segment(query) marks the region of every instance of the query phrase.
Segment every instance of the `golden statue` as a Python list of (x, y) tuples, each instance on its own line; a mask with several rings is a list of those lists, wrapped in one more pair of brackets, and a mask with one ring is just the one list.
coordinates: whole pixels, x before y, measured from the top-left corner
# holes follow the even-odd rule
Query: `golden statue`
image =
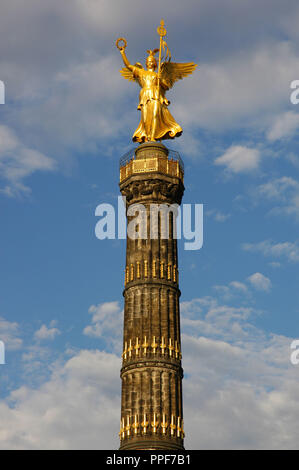
[[(160, 49), (148, 50), (148, 56), (146, 60), (146, 71), (138, 61), (135, 65), (131, 65), (125, 54), (125, 49), (127, 45), (125, 38), (120, 38), (116, 41), (116, 45), (122, 56), (125, 67), (120, 71), (123, 77), (129, 80), (137, 82), (141, 86), (138, 108), (141, 112), (141, 118), (140, 123), (133, 136), (132, 140), (140, 143), (148, 141), (153, 141), (178, 137), (182, 134), (182, 128), (175, 120), (167, 108), (170, 102), (165, 96), (166, 91), (170, 89), (177, 80), (181, 79), (190, 74), (194, 71), (197, 65), (192, 62), (188, 63), (172, 63), (170, 52), (164, 39), (166, 32), (163, 19), (161, 23), (157, 30), (160, 37)], [(155, 55), (159, 50), (159, 59), (158, 66)], [(162, 60), (162, 48), (165, 55)]]

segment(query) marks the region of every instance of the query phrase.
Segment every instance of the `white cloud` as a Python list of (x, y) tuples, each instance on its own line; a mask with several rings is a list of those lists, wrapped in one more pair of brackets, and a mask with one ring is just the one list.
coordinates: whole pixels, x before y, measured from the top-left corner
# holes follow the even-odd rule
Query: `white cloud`
[(246, 285), (244, 283), (237, 281), (232, 281), (231, 283), (230, 281), (230, 286), (234, 287), (234, 288), (243, 292), (246, 292), (248, 290)]
[[(252, 307), (244, 306), (237, 307), (219, 304), (216, 298), (209, 297), (206, 297), (184, 302), (181, 304), (182, 318), (182, 326), (184, 333), (192, 336), (196, 331), (201, 335), (211, 337), (225, 341), (230, 341), (235, 337), (240, 339), (241, 337), (245, 338), (253, 328), (251, 324), (247, 322), (250, 316), (255, 312)], [(241, 323), (242, 328), (239, 327)], [(236, 337), (236, 331), (238, 334)]]
[(285, 258), (289, 261), (294, 262), (299, 262), (299, 244), (291, 242), (286, 242), (276, 243), (270, 240), (266, 240), (261, 242), (255, 243), (243, 243), (242, 247), (245, 251), (261, 253), (265, 256), (269, 257), (280, 258)]
[[(297, 429), (299, 414), (297, 403), (298, 371), (290, 362), (290, 338), (266, 333), (252, 325), (251, 316), (257, 313), (254, 309), (219, 304), (216, 298), (206, 297), (181, 303), (182, 319), (182, 347), (185, 378), (183, 383), (186, 448), (199, 449), (223, 448), (228, 449), (285, 449), (298, 448)], [(41, 385), (34, 388), (24, 386), (13, 391), (6, 400), (0, 403), (1, 422), (0, 445), (1, 449), (117, 449), (119, 444), (118, 436), (120, 409), (120, 387), (119, 370), (121, 366), (120, 356), (101, 351), (80, 350), (63, 364), (56, 362), (51, 365), (52, 375)], [(117, 311), (117, 302), (108, 302), (92, 308), (96, 321), (106, 320), (109, 310), (113, 318)], [(110, 330), (111, 336), (119, 333), (119, 326), (116, 322)]]
[(216, 285), (212, 287), (226, 300), (231, 300), (234, 296), (238, 296), (243, 294), (248, 294), (248, 288), (243, 282), (237, 281), (232, 281), (227, 285)]
[(224, 213), (220, 211), (215, 209), (212, 209), (205, 212), (208, 217), (213, 217), (214, 220), (221, 223), (226, 221), (227, 220), (231, 217), (231, 214), (229, 213)]
[(106, 339), (107, 345), (112, 345), (114, 351), (121, 351), (121, 343), (123, 319), (123, 312), (120, 307), (119, 302), (113, 301), (115, 302), (109, 302), (101, 303), (97, 305), (93, 305), (89, 308), (89, 312), (92, 316), (91, 325), (86, 326), (83, 331), (84, 334), (91, 337)]
[(7, 350), (17, 350), (21, 348), (23, 343), (23, 341), (21, 337), (20, 336), (20, 327), (18, 323), (14, 322), (7, 321), (7, 320), (1, 317), (0, 318), (0, 340), (3, 341)]
[(187, 377), (184, 381), (184, 409), (186, 436), (186, 447), (194, 449), (298, 449), (297, 434), (297, 422), (299, 414), (296, 404), (296, 386), (298, 370), (290, 364), (290, 338), (265, 333), (250, 324), (249, 315), (254, 314), (254, 310), (233, 309), (228, 306), (219, 305), (216, 299), (204, 298), (182, 303), (183, 364)]
[(6, 449), (116, 449), (118, 445), (118, 438), (120, 407), (120, 387), (119, 378), (120, 360), (114, 355), (99, 351), (89, 351), (83, 350), (70, 359), (62, 366), (56, 365), (50, 379), (37, 389), (22, 387), (12, 392), (7, 401), (0, 403), (1, 424), (0, 435), (0, 448)]
[(299, 156), (298, 156), (293, 153), (289, 153), (291, 154), (286, 155), (287, 160), (291, 162), (294, 166), (294, 167), (299, 168)]
[(34, 334), (35, 338), (38, 340), (54, 340), (56, 336), (60, 335), (61, 333), (59, 329), (57, 328), (49, 328), (45, 325), (42, 325)]
[(252, 149), (242, 146), (234, 145), (229, 148), (223, 155), (215, 159), (214, 164), (220, 166), (225, 166), (227, 170), (233, 173), (244, 173), (251, 172), (259, 167), (260, 162), (261, 158), (260, 151), (256, 149)]
[(244, 51), (232, 54), (226, 51), (226, 55), (211, 62), (205, 63), (200, 62), (200, 67), (193, 78), (178, 85), (176, 94), (178, 102), (175, 106), (179, 112), (178, 116), (188, 126), (195, 129), (194, 121), (200, 127), (218, 132), (227, 129), (246, 128), (261, 131), (266, 130), (273, 126), (273, 116), (280, 115), (285, 111), (286, 103), (289, 104), (290, 89), (289, 85), (293, 78), (297, 76), (296, 64), (298, 60), (295, 46), (290, 42), (273, 42), (265, 44), (260, 40), (245, 56)]
[(225, 214), (220, 212), (216, 212), (214, 216), (215, 221), (220, 222), (224, 222), (230, 218), (231, 216), (231, 214)]
[(274, 262), (269, 262), (269, 265), (274, 268), (278, 268), (281, 267), (281, 263), (280, 262), (272, 261)]
[(270, 199), (281, 199), (285, 201), (288, 189), (299, 191), (299, 183), (291, 177), (284, 176), (279, 178), (278, 178), (259, 186), (258, 189), (259, 193), (265, 196)]
[(293, 178), (284, 176), (272, 180), (267, 183), (258, 186), (255, 192), (255, 198), (262, 196), (270, 201), (275, 201), (276, 205), (271, 209), (270, 214), (282, 214), (290, 216), (295, 217), (296, 220), (299, 220), (299, 182)]
[[(282, 28), (286, 32), (290, 27), (291, 13), (282, 9), (277, 0), (271, 9), (262, 8), (257, 0), (246, 1), (239, 5), (231, 1), (224, 7), (221, 1), (211, 4), (206, 0), (200, 4), (201, 29), (198, 26), (199, 2), (190, 0), (188, 10), (178, 1), (165, 0), (162, 5), (156, 0), (149, 5), (132, 0), (128, 0), (125, 6), (104, 0), (100, 2), (75, 0), (67, 6), (56, 0), (46, 7), (40, 2), (28, 0), (25, 7), (20, 0), (7, 4), (1, 9), (0, 28), (0, 64), (13, 101), (12, 106), (6, 107), (6, 122), (13, 122), (17, 133), (26, 148), (34, 148), (42, 155), (52, 155), (61, 162), (72, 158), (74, 148), (85, 155), (105, 148), (105, 155), (113, 152), (122, 139), (128, 139), (138, 125), (139, 117), (136, 111), (139, 90), (137, 86), (122, 79), (118, 71), (121, 66), (120, 56), (113, 43), (119, 34), (125, 34), (128, 40), (128, 56), (133, 63), (137, 60), (144, 62), (146, 49), (158, 40), (155, 30), (157, 22), (156, 9), (167, 14), (167, 24), (170, 47), (175, 61), (194, 60), (201, 63), (195, 74), (176, 85), (171, 109), (175, 118), (182, 124), (187, 136), (176, 142), (194, 155), (198, 154), (197, 132), (202, 129), (220, 132), (229, 128), (250, 128), (263, 130), (272, 125), (272, 116), (281, 114), (288, 98), (290, 80), (297, 74), (296, 47), (290, 42), (280, 42)], [(215, 32), (208, 43), (202, 43), (212, 24)], [(181, 39), (185, 23), (192, 34)], [(226, 17), (226, 22), (215, 18), (215, 9)], [(11, 30), (17, 31), (12, 42), (5, 41)], [(233, 171), (243, 171), (241, 167), (236, 162), (232, 165)], [(255, 156), (243, 169), (248, 171), (254, 163)], [(36, 39), (35, 48), (31, 48), (33, 31)], [(273, 30), (278, 31), (277, 38), (273, 40)], [(200, 43), (204, 44), (201, 52), (196, 45)], [(11, 194), (10, 186), (6, 186), (6, 193)], [(253, 23), (245, 21), (249, 14)], [(236, 46), (236, 33), (240, 40)], [(15, 16), (16, 7), (19, 13)]]
[(0, 187), (0, 191), (8, 196), (14, 196), (20, 193), (30, 192), (30, 190), (24, 183), (24, 179), (31, 175), (37, 171), (52, 171), (55, 167), (55, 163), (52, 159), (33, 149), (25, 147), (19, 140), (13, 130), (4, 125), (0, 125), (0, 177), (5, 183), (4, 187)]
[[(6, 76), (12, 100), (16, 100), (16, 109), (6, 107), (7, 119), (15, 124), (20, 141), (13, 133), (2, 140), (6, 155), (3, 159), (2, 176), (7, 182), (4, 190), (8, 195), (29, 191), (25, 178), (35, 171), (49, 171), (55, 164), (47, 160), (48, 148), (59, 149), (59, 154), (68, 153), (70, 148), (95, 151), (116, 135), (130, 135), (139, 121), (134, 109), (137, 99), (138, 89), (121, 78), (117, 71), (120, 67), (119, 55), (112, 45), (118, 34), (128, 34), (128, 54), (132, 61), (140, 60), (156, 33), (152, 26), (156, 21), (156, 5), (168, 12), (169, 37), (174, 60), (185, 60), (187, 50), (191, 61), (200, 59), (200, 67), (194, 76), (176, 85), (172, 107), (174, 116), (193, 134), (200, 129), (220, 132), (227, 128), (251, 127), (260, 130), (270, 127), (268, 135), (276, 137), (281, 134), (284, 103), (288, 101), (288, 83), (298, 74), (298, 58), (293, 44), (274, 42), (275, 31), (288, 38), (298, 38), (298, 9), (295, 2), (288, 9), (281, 0), (273, 0), (270, 8), (255, 0), (241, 2), (204, 0), (200, 3), (202, 28), (198, 28), (198, 1), (191, 0), (188, 9), (183, 2), (150, 2), (140, 7), (140, 2), (128, 0), (117, 4), (106, 0), (100, 2), (75, 0), (70, 4), (56, 0), (47, 3), (17, 0), (1, 6), (1, 69)], [(287, 337), (267, 336), (250, 323), (251, 308), (221, 305), (214, 299), (197, 299), (182, 305), (184, 337), (183, 348), (185, 418), (188, 447), (261, 448), (298, 447), (298, 369), (288, 369), (289, 350)], [(23, 387), (12, 393), (9, 403), (0, 404), (1, 417), (0, 444), (4, 448), (116, 448), (120, 405), (119, 357), (104, 352), (81, 351), (62, 366), (53, 365), (52, 378), (36, 389)], [(113, 302), (91, 307), (91, 324), (84, 329), (85, 334), (112, 342), (121, 335), (122, 321), (119, 307)], [(268, 256), (299, 260), (298, 244), (266, 241), (249, 247)], [(259, 166), (261, 157), (245, 161), (243, 156), (226, 162), (225, 166), (232, 172), (250, 171)], [(17, 348), (21, 346), (17, 325), (0, 323), (12, 346)], [(212, 23), (215, 34), (211, 35), (207, 45), (198, 52), (199, 36), (187, 35), (180, 41), (187, 25), (189, 30), (207, 37)], [(233, 280), (228, 287), (242, 293), (246, 291), (247, 285)], [(196, 138), (189, 142), (189, 148), (196, 154)], [(36, 352), (31, 349), (24, 359), (31, 360)], [(290, 132), (292, 122), (286, 122), (284, 133)], [(281, 124), (274, 129), (273, 114)], [(11, 153), (19, 146), (18, 158)], [(37, 39), (32, 48), (32, 35)], [(178, 38), (175, 45), (173, 30)]]
[(274, 141), (279, 139), (288, 137), (292, 137), (299, 128), (299, 113), (295, 113), (294, 111), (288, 111), (282, 114), (275, 117), (274, 121), (267, 133), (267, 137), (270, 141)]
[(248, 277), (248, 281), (252, 284), (252, 286), (258, 290), (264, 291), (268, 291), (267, 292), (271, 289), (272, 285), (271, 280), (262, 274), (257, 272)]
[(212, 287), (222, 296), (222, 298), (227, 301), (235, 297), (238, 297), (244, 300), (244, 297), (247, 302), (252, 293), (248, 287), (253, 287), (258, 290), (261, 290), (267, 292), (271, 289), (271, 281), (266, 277), (260, 273), (256, 273), (246, 278), (247, 285), (243, 282), (237, 281), (232, 281), (226, 285), (216, 285)]
[(54, 350), (47, 346), (42, 346), (39, 344), (30, 344), (24, 347), (19, 365), (20, 366), (19, 379), (23, 383), (28, 387), (36, 388), (40, 386), (49, 379), (53, 365), (59, 356), (59, 353), (57, 349)]

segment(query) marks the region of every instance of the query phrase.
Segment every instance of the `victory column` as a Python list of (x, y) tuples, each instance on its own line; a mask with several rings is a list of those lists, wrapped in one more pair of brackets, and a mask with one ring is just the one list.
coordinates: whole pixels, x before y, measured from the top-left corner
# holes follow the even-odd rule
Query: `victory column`
[[(122, 364), (121, 375), (122, 387), (120, 431), (120, 450), (149, 449), (184, 449), (184, 431), (183, 427), (181, 345), (179, 299), (177, 242), (175, 234), (176, 216), (171, 209), (167, 214), (169, 229), (165, 237), (161, 212), (156, 220), (154, 234), (151, 219), (151, 207), (172, 207), (180, 204), (184, 190), (183, 178), (184, 172), (183, 164), (177, 152), (171, 151), (159, 141), (166, 139), (174, 139), (182, 134), (182, 129), (168, 110), (169, 102), (165, 95), (175, 82), (192, 73), (196, 67), (195, 63), (174, 63), (165, 40), (166, 32), (163, 20), (157, 30), (160, 37), (160, 49), (147, 50), (146, 69), (139, 63), (132, 65), (125, 54), (127, 44), (125, 39), (119, 38), (116, 42), (125, 66), (120, 72), (124, 78), (135, 82), (141, 87), (138, 108), (141, 112), (141, 119), (132, 140), (141, 144), (136, 149), (120, 161), (120, 191), (125, 198), (128, 224), (142, 203), (145, 210), (146, 236), (136, 233), (134, 238), (127, 236), (124, 300), (124, 324)], [(159, 51), (158, 64), (155, 56)]]

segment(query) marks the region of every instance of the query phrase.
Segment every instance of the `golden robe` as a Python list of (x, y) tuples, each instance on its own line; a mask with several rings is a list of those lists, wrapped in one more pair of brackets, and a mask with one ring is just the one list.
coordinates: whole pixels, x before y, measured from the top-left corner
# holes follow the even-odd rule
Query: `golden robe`
[(139, 84), (141, 88), (138, 107), (137, 109), (141, 110), (141, 118), (140, 123), (133, 136), (133, 141), (140, 142), (173, 138), (182, 134), (182, 128), (175, 120), (167, 108), (170, 103), (165, 96), (165, 92), (168, 87), (162, 78), (159, 85), (158, 76), (156, 72), (133, 66), (133, 74), (135, 79)]

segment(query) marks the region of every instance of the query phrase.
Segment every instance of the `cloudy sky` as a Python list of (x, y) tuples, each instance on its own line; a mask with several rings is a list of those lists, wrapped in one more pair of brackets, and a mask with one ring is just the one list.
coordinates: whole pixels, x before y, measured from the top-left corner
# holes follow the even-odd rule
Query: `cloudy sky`
[(0, 22), (0, 77), (6, 88), (6, 105), (0, 105), (0, 204), (1, 226), (0, 265), (0, 339), (6, 346), (6, 365), (0, 365), (0, 449), (117, 449), (120, 408), (120, 363), (123, 301), (122, 297), (125, 250), (124, 240), (98, 240), (95, 236), (95, 208), (102, 202), (116, 205), (118, 193), (119, 159), (132, 146), (131, 137), (139, 122), (137, 108), (138, 88), (120, 76), (121, 59), (114, 42), (120, 35), (128, 39), (127, 55), (132, 62), (144, 62), (147, 49), (158, 47), (156, 28), (163, 16), (168, 32), (168, 42), (174, 62), (194, 61), (200, 65), (194, 74), (177, 84), (169, 94), (172, 114), (185, 130), (182, 137), (169, 143), (169, 147), (180, 152), (185, 164), (185, 203), (204, 203), (204, 245), (200, 251), (186, 251), (180, 241), (180, 272), (186, 449), (299, 448), (298, 367), (290, 362), (292, 340), (299, 338), (298, 264), (299, 260), (299, 155), (298, 150), (299, 106), (290, 102), (292, 80), (299, 80), (299, 6), (297, 0), (151, 0), (67, 0), (2, 0)]

